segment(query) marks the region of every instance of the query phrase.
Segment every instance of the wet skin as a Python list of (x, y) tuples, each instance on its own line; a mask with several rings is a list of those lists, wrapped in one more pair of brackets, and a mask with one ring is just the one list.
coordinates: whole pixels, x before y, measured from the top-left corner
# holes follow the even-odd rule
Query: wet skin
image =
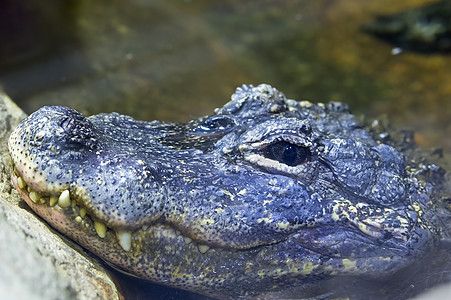
[(115, 113), (85, 117), (70, 108), (53, 106), (44, 107), (31, 115), (14, 130), (8, 143), (14, 164), (13, 181), (18, 191), (32, 209), (52, 226), (106, 261), (131, 274), (156, 282), (220, 298), (252, 297), (301, 286), (303, 296), (312, 296), (307, 287), (345, 276), (352, 278), (384, 278), (409, 265), (437, 247), (445, 234), (437, 207), (443, 170), (432, 164), (426, 165), (409, 157), (410, 144), (397, 151), (386, 135), (369, 134), (342, 103), (314, 104), (307, 101), (288, 100), (282, 93), (267, 85), (238, 87), (231, 101), (211, 115), (183, 124), (138, 121)]

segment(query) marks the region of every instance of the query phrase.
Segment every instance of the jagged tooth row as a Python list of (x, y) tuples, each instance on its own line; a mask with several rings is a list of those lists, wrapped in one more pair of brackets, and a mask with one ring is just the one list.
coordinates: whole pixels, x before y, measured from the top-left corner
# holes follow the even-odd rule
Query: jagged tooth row
[[(29, 198), (35, 203), (40, 203), (45, 204), (47, 201), (52, 208), (58, 204), (59, 207), (64, 208), (72, 206), (73, 208), (77, 207), (77, 203), (71, 200), (69, 190), (64, 190), (59, 196), (53, 195), (46, 197), (42, 196), (39, 192), (32, 190), (18, 173), (16, 167), (14, 167), (14, 173), (16, 174), (18, 186), (22, 189), (27, 190)], [(132, 232), (125, 230), (114, 230), (118, 242), (124, 251), (130, 251), (132, 246)], [(93, 221), (95, 231), (100, 238), (105, 239), (108, 227), (104, 223), (97, 221)], [(87, 214), (86, 208), (80, 207), (79, 206), (78, 215), (75, 219), (76, 222), (81, 223)], [(210, 250), (210, 246), (199, 244), (197, 246), (199, 252), (203, 254)], [(189, 237), (183, 236), (180, 231), (174, 231), (177, 236), (183, 237), (186, 244), (190, 244), (194, 241)], [(141, 229), (147, 230), (148, 226), (144, 225)], [(86, 222), (84, 226), (88, 226)]]
[[(48, 203), (52, 207), (57, 205), (62, 208), (73, 207), (73, 208), (77, 207), (77, 203), (71, 200), (70, 194), (69, 190), (64, 190), (59, 196), (53, 195), (49, 197), (44, 197), (38, 192), (31, 189), (19, 174), (16, 167), (14, 165), (14, 173), (17, 177), (17, 182), (19, 187), (24, 190), (28, 191), (28, 195), (31, 200), (35, 203), (39, 203), (43, 204)], [(130, 251), (132, 244), (132, 232), (124, 230), (115, 231), (118, 242), (124, 251)], [(101, 238), (106, 238), (107, 226), (103, 223), (98, 221), (94, 221), (94, 228), (97, 234)], [(83, 219), (87, 214), (86, 208), (79, 207), (78, 212), (79, 216), (75, 217), (75, 222), (81, 223)]]
[[(118, 242), (124, 251), (129, 251), (131, 250), (132, 242), (132, 233), (131, 231), (123, 230), (115, 230), (115, 234)], [(102, 239), (106, 237), (107, 230), (107, 226), (103, 223), (98, 221), (94, 221), (94, 227), (98, 236)]]
[[(131, 231), (123, 230), (114, 230), (118, 242), (124, 251), (129, 251), (131, 250), (132, 242), (132, 233)], [(98, 236), (101, 238), (105, 238), (106, 236), (107, 230), (107, 226), (103, 223), (98, 221), (94, 221), (94, 227)]]

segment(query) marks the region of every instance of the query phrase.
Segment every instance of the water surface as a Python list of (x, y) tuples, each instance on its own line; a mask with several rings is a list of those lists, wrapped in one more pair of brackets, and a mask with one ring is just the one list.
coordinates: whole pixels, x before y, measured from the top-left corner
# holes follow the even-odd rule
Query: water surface
[(389, 14), (430, 2), (425, 0), (377, 1), (346, 0), (260, 1), (172, 1), (130, 0), (67, 1), (66, 5), (53, 5), (54, 12), (48, 5), (30, 0), (31, 5), (18, 7), (10, 0), (8, 8), (24, 22), (19, 24), (13, 14), (3, 21), (12, 31), (0, 31), (10, 47), (0, 53), (0, 83), (11, 97), (29, 114), (43, 105), (55, 104), (71, 106), (85, 114), (116, 111), (146, 120), (185, 121), (210, 113), (227, 102), (237, 86), (244, 84), (269, 83), (285, 93), (289, 98), (310, 100), (314, 102), (340, 101), (347, 102), (355, 114), (365, 114), (369, 119), (385, 115), (397, 127), (416, 129), (415, 139), (421, 147), (440, 147), (451, 157), (451, 55), (422, 55), (406, 52), (393, 56), (391, 46), (363, 33), (359, 28), (378, 14)]

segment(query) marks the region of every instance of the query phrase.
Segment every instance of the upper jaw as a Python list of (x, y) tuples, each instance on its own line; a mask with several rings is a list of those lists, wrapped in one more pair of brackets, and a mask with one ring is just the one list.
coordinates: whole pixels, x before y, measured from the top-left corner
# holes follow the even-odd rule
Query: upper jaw
[[(18, 186), (25, 185), (33, 191), (32, 198), (39, 194), (39, 201), (43, 201), (52, 205), (58, 205), (59, 200), (54, 200), (64, 193), (69, 195), (72, 200), (70, 205), (78, 206), (79, 216), (83, 218), (86, 211), (95, 222), (102, 223), (95, 228), (102, 232), (109, 228), (115, 231), (134, 231), (144, 226), (149, 226), (161, 221), (171, 224), (189, 238), (193, 238), (201, 243), (204, 237), (207, 245), (218, 247), (243, 249), (282, 241), (291, 235), (303, 231), (302, 226), (295, 230), (291, 230), (286, 236), (282, 235), (274, 239), (270, 239), (253, 242), (236, 242), (232, 245), (220, 239), (214, 241), (204, 235), (203, 231), (198, 231), (195, 235), (192, 227), (204, 228), (206, 219), (197, 221), (181, 222), (179, 216), (171, 213), (170, 205), (167, 205), (169, 184), (159, 185), (158, 171), (161, 167), (148, 165), (143, 160), (132, 158), (125, 159), (109, 157), (105, 151), (95, 159), (91, 159), (90, 163), (101, 164), (111, 163), (110, 172), (122, 172), (127, 167), (131, 174), (124, 177), (125, 181), (122, 187), (120, 182), (114, 182), (108, 192), (104, 187), (106, 179), (100, 168), (89, 165), (85, 162), (80, 162), (78, 167), (88, 165), (87, 170), (72, 168), (68, 161), (59, 162), (48, 160), (47, 164), (57, 164), (57, 169), (66, 170), (60, 174), (64, 178), (52, 179), (45, 175), (44, 170), (39, 170), (37, 165), (32, 165), (39, 157), (30, 153), (25, 157), (20, 156), (29, 151), (24, 145), (11, 142), (22, 138), (20, 130), (12, 134), (10, 141), (10, 149), (13, 159), (16, 163)], [(394, 209), (377, 207), (363, 203), (354, 203), (348, 200), (337, 200), (327, 203), (324, 198), (317, 206), (324, 205), (323, 211), (314, 227), (322, 224), (342, 224), (344, 228), (357, 229), (359, 233), (381, 243), (394, 248), (398, 245), (408, 244), (415, 227), (414, 224), (419, 215), (412, 210), (409, 214)], [(122, 202), (123, 207), (117, 209), (114, 203), (108, 204), (108, 198), (116, 195), (119, 187), (124, 194), (131, 190), (140, 190), (144, 184), (136, 179), (136, 174), (145, 172), (148, 177), (145, 182), (151, 186), (152, 193), (147, 198), (153, 198), (158, 205), (154, 207), (147, 207), (131, 212), (129, 207), (131, 202)], [(99, 182), (99, 187), (90, 192), (84, 185), (85, 180)], [(187, 199), (184, 207), (195, 205)], [(423, 233), (423, 239), (431, 236)], [(293, 180), (283, 177), (279, 178), (288, 181)], [(52, 152), (48, 151), (48, 157), (52, 157)], [(142, 203), (145, 201), (134, 201), (134, 203)], [(175, 185), (179, 182), (175, 181), (170, 184)], [(53, 185), (53, 181), (59, 183)]]
[[(239, 240), (240, 232), (236, 231), (232, 237), (238, 241), (232, 246), (226, 241), (213, 242), (199, 229), (194, 236), (192, 229), (194, 223), (200, 228), (208, 228), (207, 219), (198, 219), (191, 223), (177, 222), (178, 216), (170, 211), (160, 212), (167, 207), (149, 208), (148, 218), (130, 218), (107, 209), (115, 207), (101, 204), (104, 199), (97, 197), (107, 194), (103, 189), (96, 196), (83, 188), (83, 182), (86, 177), (95, 182), (101, 174), (95, 173), (96, 167), (89, 172), (67, 166), (69, 160), (58, 162), (64, 180), (58, 180), (60, 184), (53, 185), (44, 174), (40, 174), (36, 165), (31, 165), (29, 149), (23, 145), (14, 144), (13, 140), (19, 141), (26, 132), (16, 131), (10, 141), (10, 150), (17, 169), (13, 177), (16, 186), (30, 205), (43, 216), (49, 216), (55, 227), (69, 235), (74, 235), (84, 239), (79, 232), (81, 227), (90, 237), (90, 243), (105, 243), (106, 238), (113, 237), (111, 242), (117, 251), (133, 252), (138, 248), (149, 229), (163, 239), (170, 239), (177, 235), (187, 245), (196, 244), (197, 250), (196, 254), (205, 254), (211, 248), (224, 250), (232, 252), (238, 249), (246, 251), (261, 247), (266, 247), (296, 243), (299, 248), (307, 248), (312, 252), (331, 258), (360, 258), (395, 257), (399, 260), (409, 260), (405, 256), (410, 253), (416, 253), (427, 249), (433, 239), (430, 231), (417, 227), (418, 215), (414, 208), (406, 208), (406, 213), (389, 208), (384, 208), (343, 200), (332, 201), (326, 205), (327, 197), (322, 199), (324, 207), (321, 220), (307, 228), (300, 227), (277, 239), (261, 241), (257, 244), (245, 244)], [(133, 167), (132, 174), (137, 170), (148, 170), (150, 181), (154, 183), (155, 194), (165, 195), (158, 202), (165, 203), (167, 196), (166, 187), (158, 186), (158, 179), (154, 175), (158, 167), (147, 165), (142, 159), (128, 158), (125, 165)], [(106, 149), (101, 149), (104, 153), (95, 159), (96, 163), (107, 164)], [(139, 189), (140, 184), (124, 186), (124, 190)], [(336, 242), (341, 229), (344, 233), (340, 236), (346, 241)], [(62, 227), (58, 221), (62, 219), (66, 220), (64, 224), (72, 227)], [(236, 187), (235, 193), (232, 198), (244, 190)], [(323, 230), (329, 225), (330, 235), (325, 234)], [(97, 155), (98, 149), (86, 150)], [(22, 158), (23, 153), (28, 153), (28, 159)], [(35, 162), (41, 158), (37, 156), (32, 156)], [(54, 155), (50, 150), (47, 157)], [(263, 234), (266, 230), (261, 230), (257, 233)], [(79, 176), (75, 170), (82, 171)], [(20, 163), (21, 158), (27, 165)], [(186, 202), (185, 207), (193, 204)], [(121, 164), (112, 164), (112, 168)], [(182, 249), (191, 248), (184, 245)], [(77, 161), (83, 166), (83, 161)], [(168, 219), (171, 214), (174, 219)], [(354, 245), (360, 243), (360, 248)], [(70, 122), (63, 126), (70, 126)], [(133, 175), (126, 178), (133, 179)], [(240, 182), (238, 176), (235, 181)]]
[[(340, 201), (336, 200), (329, 203), (326, 214), (308, 227), (299, 229), (290, 233), (284, 238), (268, 243), (281, 242), (286, 239), (294, 239), (299, 243), (312, 251), (331, 256), (341, 253), (349, 252), (350, 247), (347, 242), (337, 243), (338, 236), (343, 233), (350, 241), (352, 237), (366, 241), (365, 251), (356, 247), (350, 254), (355, 255), (365, 255), (385, 252), (400, 255), (415, 250), (416, 244), (420, 245), (427, 240), (432, 240), (431, 232), (412, 226), (416, 213), (404, 214), (399, 211), (386, 208), (382, 209), (377, 209), (368, 205), (354, 205), (351, 201), (345, 200)], [(103, 215), (97, 211), (95, 207), (87, 205), (88, 201), (78, 198), (79, 194), (72, 192), (78, 190), (74, 186), (61, 192), (36, 190), (21, 177), (19, 169), (15, 168), (12, 176), (15, 186), (34, 208), (41, 212), (45, 210), (55, 210), (76, 222), (89, 218), (95, 231), (100, 238), (104, 237), (107, 230), (112, 230), (120, 237), (124, 237), (125, 249), (130, 249), (132, 245), (127, 245), (130, 234), (143, 228), (155, 225), (158, 218), (133, 224), (125, 221), (117, 222), (111, 221), (110, 216)], [(172, 227), (189, 240), (192, 239), (201, 245), (202, 252), (206, 247), (237, 248), (246, 249), (250, 246), (240, 246), (239, 243), (232, 247), (226, 244), (214, 242), (198, 233), (195, 237), (190, 234), (193, 228), (184, 228), (184, 223), (179, 223)], [(367, 218), (352, 218), (350, 213), (358, 211)], [(396, 224), (388, 222), (389, 219), (398, 220)], [(383, 216), (387, 219), (387, 223), (381, 222)], [(411, 235), (416, 235), (417, 239), (416, 243)], [(165, 222), (170, 226), (171, 222)]]

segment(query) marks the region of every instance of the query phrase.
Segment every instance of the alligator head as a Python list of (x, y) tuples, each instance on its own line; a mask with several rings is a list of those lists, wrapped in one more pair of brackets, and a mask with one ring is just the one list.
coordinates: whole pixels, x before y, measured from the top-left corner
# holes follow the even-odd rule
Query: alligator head
[(183, 124), (138, 121), (116, 113), (95, 115), (87, 118), (70, 108), (53, 106), (44, 107), (31, 115), (16, 128), (9, 139), (9, 148), (15, 167), (12, 175), (15, 186), (32, 209), (54, 227), (106, 261), (131, 274), (156, 282), (222, 298), (249, 297), (294, 286), (313, 284), (321, 280), (344, 276), (378, 278), (390, 275), (410, 264), (435, 246), (443, 231), (434, 209), (433, 185), (417, 178), (414, 167), (394, 148), (371, 137), (342, 103), (315, 104), (305, 101), (288, 100), (282, 93), (267, 85), (238, 87), (231, 101), (211, 115)]

